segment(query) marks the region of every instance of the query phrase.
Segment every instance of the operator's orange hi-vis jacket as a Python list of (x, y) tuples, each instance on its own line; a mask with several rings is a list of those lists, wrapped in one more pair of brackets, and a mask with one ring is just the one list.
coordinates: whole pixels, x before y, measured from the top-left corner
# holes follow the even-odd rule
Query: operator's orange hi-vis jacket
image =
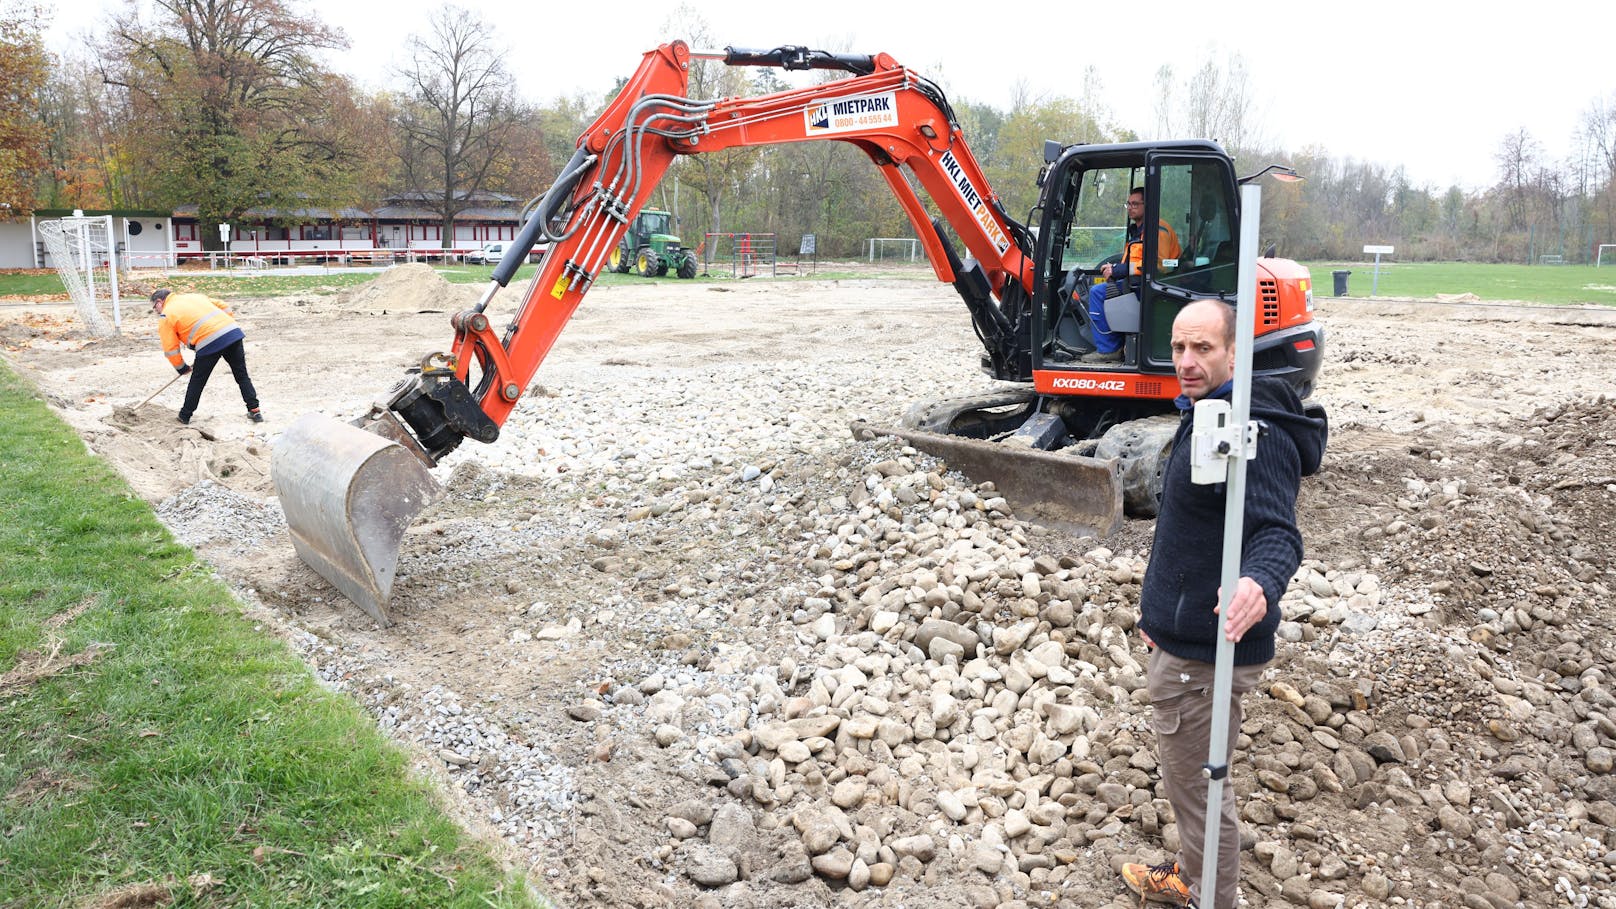
[[(1164, 259), (1178, 259), (1182, 252), (1180, 242), (1176, 232), (1170, 225), (1164, 222), (1158, 222), (1159, 232), (1157, 248), (1159, 266)], [(1143, 243), (1142, 239), (1127, 242), (1126, 255), (1129, 276), (1142, 274)]]
[(194, 350), (204, 346), (208, 340), (236, 326), (228, 304), (199, 293), (169, 294), (165, 301), (158, 327), (163, 353), (176, 369), (184, 365), (181, 349), (182, 344)]

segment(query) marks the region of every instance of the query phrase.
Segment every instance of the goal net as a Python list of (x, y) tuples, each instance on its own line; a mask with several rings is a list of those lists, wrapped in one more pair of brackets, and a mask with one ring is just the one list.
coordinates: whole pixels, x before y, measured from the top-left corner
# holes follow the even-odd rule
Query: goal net
[(921, 257), (919, 239), (908, 238), (871, 237), (868, 241), (868, 258), (870, 262), (902, 261), (915, 262)]
[(1603, 263), (1603, 259), (1607, 252), (1611, 254), (1614, 262), (1616, 262), (1616, 244), (1599, 244), (1597, 248), (1596, 259), (1596, 267), (1602, 267)]
[[(111, 216), (78, 216), (39, 222), (38, 230), (44, 244), (47, 264), (56, 269), (86, 326), (92, 335), (104, 337), (118, 333), (121, 327), (117, 261)], [(110, 326), (103, 311), (104, 307), (111, 312)]]

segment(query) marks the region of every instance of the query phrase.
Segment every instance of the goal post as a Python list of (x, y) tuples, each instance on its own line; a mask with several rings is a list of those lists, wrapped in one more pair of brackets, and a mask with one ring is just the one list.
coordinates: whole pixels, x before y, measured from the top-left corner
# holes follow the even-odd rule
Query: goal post
[[(39, 222), (37, 227), (46, 252), (46, 262), (55, 268), (91, 334), (106, 337), (120, 332), (121, 322), (117, 252), (111, 216), (75, 216)], [(101, 311), (103, 304), (110, 304), (112, 323), (109, 327)]]
[(1597, 248), (1596, 259), (1596, 267), (1602, 267), (1602, 263), (1603, 257), (1606, 251), (1611, 251), (1613, 256), (1613, 262), (1616, 262), (1616, 244), (1599, 244)]
[(887, 250), (890, 246), (898, 251), (898, 255), (903, 257), (910, 262), (916, 261), (920, 255), (920, 244), (918, 239), (909, 238), (873, 237), (868, 239), (868, 261), (873, 263), (880, 259), (884, 261), (888, 256)]

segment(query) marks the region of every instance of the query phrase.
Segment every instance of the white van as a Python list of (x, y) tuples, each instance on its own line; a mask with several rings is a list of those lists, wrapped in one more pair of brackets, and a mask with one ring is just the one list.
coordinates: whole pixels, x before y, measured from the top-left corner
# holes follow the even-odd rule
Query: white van
[[(470, 264), (487, 264), (491, 265), (500, 263), (508, 250), (515, 246), (514, 241), (506, 240), (488, 242), (479, 250), (467, 254), (466, 262)], [(528, 258), (529, 262), (538, 262), (547, 249), (547, 244), (539, 243), (530, 252)]]
[(485, 244), (481, 249), (467, 254), (466, 261), (471, 264), (498, 264), (502, 259), (506, 248), (510, 245), (510, 241), (496, 241)]

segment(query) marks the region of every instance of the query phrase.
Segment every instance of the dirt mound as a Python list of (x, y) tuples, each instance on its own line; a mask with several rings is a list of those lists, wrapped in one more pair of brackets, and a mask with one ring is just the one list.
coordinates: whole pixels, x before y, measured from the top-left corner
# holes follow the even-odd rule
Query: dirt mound
[(154, 501), (171, 496), (197, 483), (227, 482), (232, 488), (253, 495), (270, 495), (268, 448), (259, 438), (226, 438), (217, 425), (228, 418), (196, 418), (191, 425), (178, 424), (170, 408), (154, 404), (139, 408), (123, 405), (114, 406), (109, 417), (95, 429), (84, 431), (88, 447), (112, 463), (142, 497)]
[(469, 304), (475, 300), (476, 289), (470, 286), (449, 284), (433, 267), (423, 263), (411, 263), (392, 266), (385, 270), (374, 280), (336, 294), (336, 301), (342, 308), (368, 312), (412, 312), (453, 310)]

